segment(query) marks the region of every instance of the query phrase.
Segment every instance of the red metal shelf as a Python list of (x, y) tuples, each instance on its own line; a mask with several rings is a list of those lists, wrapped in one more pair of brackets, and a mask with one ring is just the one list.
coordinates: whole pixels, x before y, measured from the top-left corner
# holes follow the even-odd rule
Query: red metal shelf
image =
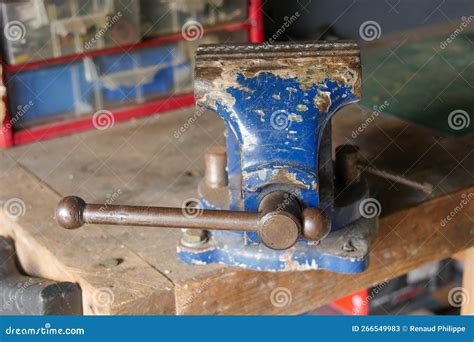
[[(62, 136), (94, 128), (94, 125), (92, 116), (87, 116), (74, 120), (59, 122), (36, 126), (13, 133), (13, 144), (16, 145)], [(190, 106), (194, 104), (194, 98), (193, 94), (180, 95), (148, 102), (140, 105), (135, 105), (131, 107), (123, 107), (116, 110), (109, 110), (113, 115), (114, 123), (125, 121), (130, 119), (149, 115), (155, 113), (177, 109), (186, 106)]]
[[(13, 146), (61, 136), (89, 129), (94, 127), (92, 116), (88, 116), (67, 121), (60, 121), (15, 131), (11, 128), (7, 99), (5, 95), (2, 99), (5, 105), (6, 111), (2, 126), (0, 130), (0, 148), (9, 148)], [(45, 66), (76, 61), (84, 58), (129, 51), (135, 49), (150, 47), (183, 40), (181, 33), (153, 38), (134, 44), (55, 58), (12, 66), (2, 63), (3, 71), (3, 84), (5, 84), (5, 73), (44, 67)], [(193, 105), (194, 101), (193, 94), (181, 94), (129, 107), (125, 107), (114, 110), (110, 110), (113, 114), (114, 122), (124, 121), (133, 118), (149, 115)], [(247, 30), (249, 41), (255, 43), (264, 42), (263, 29), (262, 6), (261, 0), (249, 0), (248, 17), (247, 22), (234, 23), (209, 27), (204, 27), (204, 34), (218, 32), (232, 32), (242, 30)]]
[[(3, 70), (7, 72), (14, 72), (38, 68), (50, 65), (72, 62), (88, 57), (92, 57), (116, 53), (125, 52), (136, 49), (156, 46), (184, 40), (181, 33), (174, 34), (148, 39), (137, 43), (119, 46), (98, 50), (63, 56), (16, 65), (4, 65)], [(204, 27), (204, 34), (219, 32), (233, 32), (246, 29), (250, 31), (251, 24), (247, 22), (242, 23), (237, 23), (208, 27)]]

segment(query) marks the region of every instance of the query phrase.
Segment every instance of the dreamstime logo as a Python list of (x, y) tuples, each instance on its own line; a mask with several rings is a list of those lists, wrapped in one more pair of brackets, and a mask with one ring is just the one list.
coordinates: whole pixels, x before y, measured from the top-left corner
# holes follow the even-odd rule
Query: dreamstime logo
[(389, 106), (389, 102), (388, 101), (384, 101), (380, 106), (375, 105), (373, 106), (373, 110), (370, 116), (358, 127), (354, 130), (353, 130), (351, 135), (354, 140), (383, 112), (386, 111), (387, 107)]
[(377, 199), (373, 198), (367, 198), (362, 201), (359, 206), (359, 211), (362, 217), (367, 218), (367, 219), (374, 218), (379, 216), (381, 212), (381, 205), (379, 201)]
[(4, 212), (9, 218), (14, 220), (17, 219), (25, 214), (26, 210), (26, 206), (24, 201), (18, 198), (11, 198), (4, 202), (2, 207)]
[(99, 130), (105, 130), (114, 126), (115, 120), (113, 113), (107, 110), (99, 110), (93, 114), (92, 120), (93, 124), (94, 127)]
[(187, 297), (183, 303), (183, 306), (188, 306), (195, 300), (197, 296), (208, 289), (210, 285), (210, 281), (209, 280), (205, 280), (205, 281), (201, 283), (199, 287), (194, 291), (192, 293), (189, 297)]
[(14, 293), (9, 295), (9, 299), (3, 303), (2, 307), (0, 308), (0, 312), (3, 312), (10, 309), (13, 304), (17, 304), (18, 302), (19, 297), (24, 293), (24, 291), (28, 289), (34, 282), (33, 278), (29, 278), (29, 280), (21, 285), (21, 287), (17, 288), (14, 292)]
[(456, 130), (461, 130), (466, 128), (469, 127), (470, 123), (470, 118), (469, 114), (465, 111), (460, 109), (459, 109), (452, 111), (448, 116), (448, 124), (451, 129)]
[(300, 17), (300, 14), (297, 10), (294, 14), (289, 17), (287, 16), (283, 17), (284, 21), (280, 28), (266, 41), (262, 44), (266, 47), (271, 44), (272, 44), (283, 34), (284, 34), (287, 29)]
[(292, 300), (292, 295), (291, 291), (287, 288), (283, 287), (278, 287), (274, 289), (273, 289), (271, 293), (270, 298), (272, 305), (276, 307), (285, 307), (291, 304)]
[(465, 305), (469, 303), (470, 299), (470, 297), (469, 293), (466, 288), (460, 287), (454, 287), (449, 291), (448, 296), (448, 301), (451, 306), (456, 307), (460, 307)]
[(24, 40), (26, 34), (26, 30), (25, 26), (22, 22), (18, 21), (12, 21), (7, 23), (4, 27), (4, 35), (7, 40), (12, 41), (20, 41)]
[(201, 106), (197, 108), (198, 109), (194, 112), (193, 116), (188, 119), (179, 129), (174, 132), (174, 137), (177, 139), (181, 138), (182, 136), (194, 123), (204, 112), (205, 111), (205, 107)]
[(46, 322), (43, 326), (37, 327), (29, 327), (27, 328), (23, 327), (19, 328), (19, 327), (10, 326), (5, 329), (5, 335), (23, 336), (54, 335), (54, 336), (63, 335), (85, 335), (85, 328), (59, 328), (53, 327), (50, 322)]
[(467, 17), (463, 16), (461, 19), (461, 23), (458, 28), (456, 28), (446, 40), (440, 43), (440, 48), (444, 50), (447, 46), (455, 40), (474, 20), (474, 16), (470, 15), (472, 16)]
[(114, 302), (115, 298), (113, 291), (110, 288), (104, 287), (95, 290), (92, 296), (92, 300), (94, 305), (100, 307), (104, 307), (109, 306)]
[(107, 15), (106, 20), (104, 25), (101, 29), (97, 31), (93, 37), (89, 41), (84, 44), (84, 48), (87, 49), (91, 49), (99, 40), (103, 39), (107, 31), (112, 28), (112, 26), (116, 24), (122, 16), (122, 14), (119, 10), (116, 14), (111, 17)]
[(361, 296), (357, 294), (358, 295), (354, 295), (351, 299), (352, 305), (352, 314), (355, 315), (360, 315), (362, 312), (364, 305), (364, 301)]
[(275, 211), (275, 213), (279, 213), (285, 210), (288, 205), (292, 204), (297, 197), (298, 195), (297, 191), (292, 191), (286, 196), (282, 203), (280, 203)]
[(201, 203), (198, 199), (194, 198), (190, 198), (190, 199), (185, 200), (182, 207), (182, 212), (185, 217), (190, 218), (198, 217), (198, 216), (202, 215), (203, 211), (203, 209)]
[(359, 28), (359, 33), (361, 38), (366, 41), (372, 41), (380, 38), (382, 32), (381, 27), (376, 21), (364, 21)]
[(458, 205), (451, 210), (447, 216), (441, 219), (440, 226), (445, 227), (448, 223), (450, 221), (462, 210), (468, 205), (470, 201), (474, 199), (474, 192), (467, 193), (469, 194), (463, 193), (461, 196), (462, 198)]
[(185, 40), (190, 41), (192, 41), (200, 39), (203, 37), (204, 31), (203, 26), (198, 21), (192, 20), (188, 20), (187, 22), (183, 24), (181, 31), (182, 36)]
[(358, 315), (362, 314), (364, 307), (367, 307), (370, 301), (372, 301), (383, 289), (388, 283), (388, 281), (384, 281), (376, 286), (377, 287), (372, 288), (369, 294), (364, 299), (359, 295), (354, 295), (352, 298), (352, 302), (353, 306), (352, 313), (354, 315)]
[(273, 112), (270, 119), (270, 123), (273, 128), (277, 130), (283, 130), (287, 128), (291, 125), (291, 123), (289, 119), (289, 113), (285, 110), (276, 110), (278, 111)]
[(122, 195), (122, 191), (123, 190), (119, 189), (111, 195), (109, 195), (103, 205), (99, 208), (98, 212), (100, 213), (104, 213), (109, 207), (111, 205)]
[(12, 110), (11, 115), (12, 115), (9, 121), (4, 126), (2, 130), (5, 132), (9, 130), (27, 113), (34, 105), (33, 101), (30, 100), (30, 101), (23, 106), (24, 105), (19, 105), (18, 104), (16, 113), (15, 114)]

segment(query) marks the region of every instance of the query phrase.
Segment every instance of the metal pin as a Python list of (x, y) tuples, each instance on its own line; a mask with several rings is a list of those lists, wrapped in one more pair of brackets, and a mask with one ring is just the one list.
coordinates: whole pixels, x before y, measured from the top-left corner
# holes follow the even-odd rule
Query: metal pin
[(207, 185), (211, 188), (218, 188), (227, 186), (228, 182), (228, 177), (226, 169), (227, 161), (226, 151), (225, 147), (221, 146), (213, 146), (207, 150), (204, 157), (205, 163), (205, 181)]
[(432, 184), (427, 183), (422, 183), (411, 180), (407, 178), (402, 175), (397, 175), (392, 173), (385, 170), (381, 170), (370, 166), (367, 164), (359, 163), (359, 167), (365, 171), (376, 176), (384, 178), (413, 188), (418, 189), (427, 193), (432, 193), (434, 189)]

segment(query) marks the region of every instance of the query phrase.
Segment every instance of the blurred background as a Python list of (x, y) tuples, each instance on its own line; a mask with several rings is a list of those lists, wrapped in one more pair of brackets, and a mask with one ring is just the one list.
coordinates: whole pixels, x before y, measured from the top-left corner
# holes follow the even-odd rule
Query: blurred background
[[(5, 101), (8, 111), (2, 114), (4, 125), (0, 138), (0, 145), (5, 147), (39, 138), (64, 134), (80, 128), (72, 122), (79, 122), (84, 126), (91, 126), (91, 113), (97, 113), (95, 122), (110, 122), (110, 114), (104, 110), (114, 112), (114, 120), (123, 120), (192, 104), (193, 53), (198, 44), (247, 41), (271, 43), (289, 41), (355, 39), (362, 47), (364, 99), (360, 105), (453, 135), (461, 135), (473, 130), (467, 123), (472, 120), (473, 103), (470, 99), (473, 83), (473, 24), (474, 2), (467, 0), (387, 0), (295, 1), (199, 0), (179, 1), (157, 0), (83, 0), (79, 1), (31, 0), (1, 1), (3, 36), (3, 76), (8, 95)], [(446, 113), (452, 114), (454, 129), (446, 125)], [(53, 102), (49, 97), (49, 92), (60, 95)]]
[[(474, 83), (474, 46), (474, 2), (466, 0), (419, 0), (415, 1), (395, 0), (373, 1), (369, 0), (315, 1), (301, 0), (288, 2), (276, 0), (264, 2), (265, 35), (269, 40), (280, 28), (285, 28), (283, 34), (278, 36), (278, 40), (294, 41), (323, 39), (327, 40), (350, 39), (356, 40), (361, 44), (362, 52), (364, 97), (362, 104), (368, 107), (381, 106), (387, 101), (382, 111), (449, 134), (464, 134), (468, 130), (453, 130), (446, 126), (446, 115), (460, 108), (465, 112), (457, 117), (465, 122), (471, 121), (474, 110), (474, 102), (470, 97)], [(297, 17), (291, 25), (285, 25), (289, 18), (297, 12)]]
[[(339, 40), (352, 39), (358, 41), (361, 47), (363, 71), (363, 99), (360, 105), (376, 114), (383, 113), (450, 135), (461, 135), (474, 131), (474, 125), (468, 124), (473, 120), (474, 102), (472, 97), (474, 86), (474, 2), (467, 0), (357, 0), (298, 0), (294, 1), (270, 0), (264, 2), (263, 11), (265, 38), (280, 41), (321, 40)], [(341, 299), (326, 307), (315, 310), (315, 313), (376, 314), (452, 314), (458, 312), (447, 300), (450, 289), (461, 284), (462, 262), (449, 259), (428, 265), (399, 278)], [(457, 129), (453, 129), (454, 125), (445, 125), (450, 112), (457, 118)]]

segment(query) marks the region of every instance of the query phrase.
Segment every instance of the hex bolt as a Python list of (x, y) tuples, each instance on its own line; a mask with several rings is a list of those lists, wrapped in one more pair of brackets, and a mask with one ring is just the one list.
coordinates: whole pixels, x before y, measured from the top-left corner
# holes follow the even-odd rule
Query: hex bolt
[(193, 229), (182, 229), (183, 232), (181, 240), (181, 244), (187, 247), (194, 248), (199, 247), (203, 245), (208, 242), (209, 238), (209, 233), (207, 230)]
[(206, 152), (204, 157), (205, 163), (205, 181), (208, 186), (213, 189), (227, 186), (228, 182), (228, 175), (226, 170), (227, 162), (227, 158), (226, 151), (225, 147), (221, 146), (211, 146)]
[(336, 158), (335, 169), (336, 179), (339, 184), (344, 187), (353, 184), (358, 183), (360, 179), (361, 172), (358, 164), (360, 157), (360, 150), (358, 146), (354, 145), (350, 145), (341, 145), (336, 148)]

